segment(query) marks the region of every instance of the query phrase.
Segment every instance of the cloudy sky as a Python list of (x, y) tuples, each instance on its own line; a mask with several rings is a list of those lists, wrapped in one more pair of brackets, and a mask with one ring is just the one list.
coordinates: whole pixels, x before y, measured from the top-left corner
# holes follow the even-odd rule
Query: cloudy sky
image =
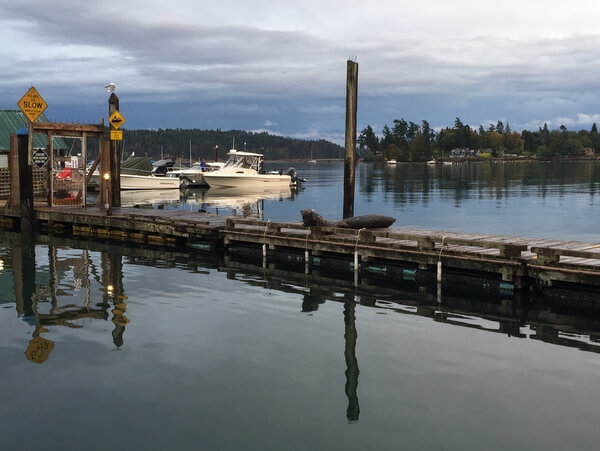
[(519, 0), (488, 1), (454, 0), (377, 0), (373, 1), (337, 0), (290, 2), (267, 0), (199, 0), (88, 2), (69, 0), (0, 0), (0, 68), (0, 109), (14, 109), (21, 96), (34, 84), (49, 105), (46, 114), (54, 121), (95, 122), (106, 115), (108, 95), (103, 86), (115, 81), (126, 128), (181, 128), (262, 130), (302, 138), (325, 138), (343, 144), (346, 69), (349, 56), (359, 62), (358, 131), (370, 123), (377, 132), (401, 118), (420, 123), (424, 118), (434, 127), (451, 126), (456, 117), (474, 127), (502, 121), (514, 130), (535, 129), (546, 121), (551, 128), (588, 129), (594, 121), (600, 123), (600, 3), (587, 1)]

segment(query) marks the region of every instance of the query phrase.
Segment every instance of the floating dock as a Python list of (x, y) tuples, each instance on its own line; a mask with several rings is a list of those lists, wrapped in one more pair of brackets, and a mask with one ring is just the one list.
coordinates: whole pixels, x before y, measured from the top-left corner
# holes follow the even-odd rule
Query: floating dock
[[(185, 249), (212, 252), (222, 247), (228, 254), (256, 260), (264, 265), (276, 262), (297, 266), (299, 271), (333, 271), (357, 278), (362, 276), (379, 277), (387, 282), (410, 281), (425, 285), (439, 283), (478, 284), (483, 288), (507, 294), (542, 290), (549, 287), (597, 292), (600, 285), (600, 243), (556, 240), (396, 228), (358, 230), (332, 227), (307, 227), (299, 222), (276, 222), (247, 219), (174, 209), (114, 208), (108, 214), (97, 207), (41, 207), (35, 206), (36, 227), (44, 233)], [(19, 230), (20, 221), (19, 210), (0, 208), (0, 228)]]

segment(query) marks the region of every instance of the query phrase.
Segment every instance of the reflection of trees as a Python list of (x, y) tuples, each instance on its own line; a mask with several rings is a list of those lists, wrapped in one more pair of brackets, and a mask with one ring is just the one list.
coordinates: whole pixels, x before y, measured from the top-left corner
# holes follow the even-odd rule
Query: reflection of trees
[(534, 196), (544, 198), (549, 192), (564, 193), (569, 186), (581, 186), (586, 192), (593, 196), (600, 185), (600, 170), (595, 162), (557, 162), (549, 164), (526, 162), (503, 163), (480, 162), (448, 165), (403, 164), (391, 167), (374, 164), (364, 164), (360, 166), (359, 189), (370, 200), (372, 193), (383, 192), (385, 200), (390, 199), (397, 205), (419, 203), (428, 204), (433, 193), (438, 192), (441, 199), (452, 199), (458, 207), (464, 200), (474, 198), (505, 199), (511, 197), (530, 197)]

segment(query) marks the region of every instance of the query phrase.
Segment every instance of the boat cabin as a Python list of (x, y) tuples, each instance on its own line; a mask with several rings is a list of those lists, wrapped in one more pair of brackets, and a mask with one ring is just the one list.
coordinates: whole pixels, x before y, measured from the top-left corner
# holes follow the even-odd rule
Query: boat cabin
[(230, 170), (243, 168), (246, 169), (253, 169), (261, 174), (263, 170), (263, 163), (264, 155), (255, 153), (240, 151), (233, 149), (228, 152), (229, 157), (222, 169), (230, 169)]

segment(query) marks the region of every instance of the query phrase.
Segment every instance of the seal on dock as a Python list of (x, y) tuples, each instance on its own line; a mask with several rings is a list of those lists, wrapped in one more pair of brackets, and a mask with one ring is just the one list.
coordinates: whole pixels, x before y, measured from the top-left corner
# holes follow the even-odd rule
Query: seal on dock
[(387, 216), (374, 214), (350, 217), (340, 221), (329, 221), (324, 218), (313, 209), (305, 209), (301, 211), (304, 226), (324, 226), (346, 228), (356, 229), (369, 228), (384, 228), (388, 227), (395, 222), (395, 218)]

